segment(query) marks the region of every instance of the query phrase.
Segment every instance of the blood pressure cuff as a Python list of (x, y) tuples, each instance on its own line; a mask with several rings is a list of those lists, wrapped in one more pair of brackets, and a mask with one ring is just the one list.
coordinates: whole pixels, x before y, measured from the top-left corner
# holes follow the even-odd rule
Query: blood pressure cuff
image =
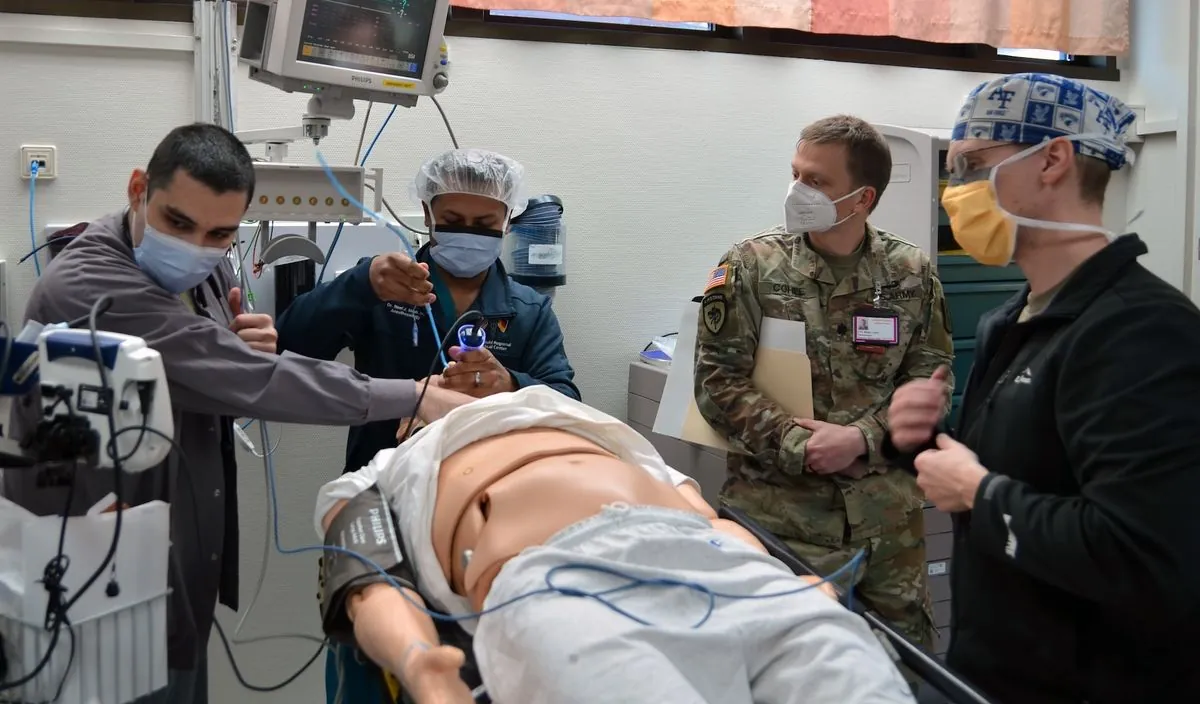
[[(325, 551), (321, 560), (321, 598), (322, 624), (325, 634), (333, 641), (354, 645), (353, 626), (346, 609), (349, 598), (370, 584), (394, 582), (415, 592), (416, 576), (405, 552), (395, 516), (390, 506), (377, 487), (373, 486), (351, 499), (334, 518), (325, 534), (325, 547), (334, 549)], [(377, 570), (376, 566), (384, 570), (391, 579)], [(356, 555), (366, 558), (369, 562), (359, 559)]]

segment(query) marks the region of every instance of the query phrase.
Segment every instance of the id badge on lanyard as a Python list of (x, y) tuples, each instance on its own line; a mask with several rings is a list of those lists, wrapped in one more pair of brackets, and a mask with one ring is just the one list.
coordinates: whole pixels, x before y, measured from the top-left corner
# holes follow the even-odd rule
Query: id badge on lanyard
[(861, 352), (873, 354), (884, 354), (888, 347), (899, 345), (900, 337), (899, 316), (894, 312), (882, 307), (882, 287), (877, 281), (874, 286), (873, 304), (856, 310), (852, 319), (852, 340), (856, 348)]

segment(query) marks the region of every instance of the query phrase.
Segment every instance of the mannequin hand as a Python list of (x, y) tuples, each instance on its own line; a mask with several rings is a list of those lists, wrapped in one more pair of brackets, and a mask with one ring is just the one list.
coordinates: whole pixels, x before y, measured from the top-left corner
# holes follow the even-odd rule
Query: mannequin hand
[[(408, 417), (400, 419), (396, 437), (397, 443), (402, 443), (409, 437), (416, 434), (416, 432), (427, 425), (425, 421), (419, 418)], [(424, 379), (416, 380), (417, 393), (418, 397), (427, 384), (429, 389), (442, 388), (442, 377), (439, 375), (434, 375)], [(428, 398), (428, 392), (426, 392), (426, 398)], [(410, 421), (412, 424), (410, 429), (409, 425)], [(406, 437), (406, 430), (408, 434)]]
[(948, 367), (942, 365), (927, 379), (918, 379), (905, 384), (895, 391), (888, 412), (889, 431), (894, 447), (903, 452), (910, 452), (931, 440), (935, 429), (945, 413), (945, 402), (946, 383), (949, 373)]
[(402, 680), (418, 704), (470, 704), (475, 701), (470, 690), (462, 680), (459, 673), (465, 659), (463, 652), (457, 648), (441, 645), (426, 650), (414, 652), (409, 658), (405, 668), (405, 676)]
[(402, 443), (409, 437), (411, 437), (427, 425), (424, 421), (411, 417), (400, 419), (396, 435), (396, 439), (397, 443)]
[(442, 374), (443, 386), (479, 398), (498, 393), (516, 391), (516, 386), (511, 374), (488, 349), (466, 350), (456, 346), (449, 350), (450, 356), (453, 360)]
[(229, 328), (234, 332), (254, 350), (271, 354), (276, 354), (277, 333), (270, 315), (262, 314), (242, 313), (242, 294), (241, 289), (236, 287), (229, 290), (228, 300), (231, 314), (234, 318)]
[(369, 278), (372, 289), (378, 298), (383, 301), (393, 301), (415, 305), (426, 305), (436, 301), (427, 265), (415, 262), (404, 254), (394, 252), (375, 256), (370, 263)]
[(444, 388), (440, 385), (435, 387), (431, 382), (419, 407), (416, 411), (416, 417), (427, 424), (443, 417), (452, 410), (475, 400), (473, 397), (450, 389)]

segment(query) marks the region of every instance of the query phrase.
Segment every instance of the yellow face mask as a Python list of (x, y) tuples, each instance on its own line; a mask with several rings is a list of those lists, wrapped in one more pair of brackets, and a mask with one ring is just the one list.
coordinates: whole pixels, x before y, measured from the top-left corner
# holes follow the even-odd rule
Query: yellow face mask
[(1006, 266), (1011, 260), (1015, 249), (1017, 225), (998, 204), (991, 178), (984, 180), (946, 187), (940, 201), (949, 218), (954, 238), (967, 254), (982, 264), (992, 266)]
[[(1025, 158), (1044, 148), (1051, 142), (1047, 141), (1032, 146), (1003, 160), (990, 168), (987, 177), (963, 183), (956, 183), (947, 187), (942, 194), (941, 203), (947, 214), (954, 238), (967, 254), (983, 265), (1005, 266), (1011, 263), (1016, 246), (1019, 226), (1081, 232), (1099, 232), (1112, 237), (1111, 233), (1092, 225), (1055, 222), (1023, 217), (1008, 212), (999, 203), (996, 186), (996, 175), (1000, 168)], [(1076, 141), (1096, 136), (1088, 134), (1066, 136), (1067, 141)], [(964, 168), (955, 168), (959, 179)]]

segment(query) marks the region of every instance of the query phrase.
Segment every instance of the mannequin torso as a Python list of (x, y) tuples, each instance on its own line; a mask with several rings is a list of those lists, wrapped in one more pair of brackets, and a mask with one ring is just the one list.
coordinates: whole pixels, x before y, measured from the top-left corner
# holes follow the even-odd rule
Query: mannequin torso
[(432, 533), (435, 551), (448, 582), (456, 593), (468, 597), (474, 609), (480, 609), (492, 582), (505, 562), (529, 547), (539, 545), (564, 528), (599, 513), (604, 505), (622, 502), (626, 504), (663, 507), (697, 514), (701, 513), (678, 489), (649, 475), (644, 469), (620, 460), (588, 440), (565, 431), (545, 428), (528, 430), (482, 439), (445, 458), (440, 467)]

